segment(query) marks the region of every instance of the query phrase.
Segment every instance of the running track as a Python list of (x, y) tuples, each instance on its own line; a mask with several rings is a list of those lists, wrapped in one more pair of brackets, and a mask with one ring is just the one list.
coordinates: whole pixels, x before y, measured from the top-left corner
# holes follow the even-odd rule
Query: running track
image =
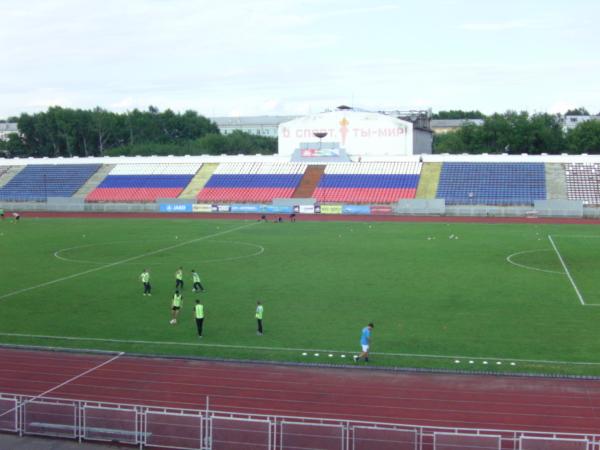
[[(63, 398), (181, 408), (203, 409), (208, 395), (211, 409), (237, 412), (376, 421), (419, 425), (585, 433), (598, 433), (600, 429), (600, 381), (588, 380), (375, 371), (343, 368), (339, 369), (244, 363), (234, 363), (122, 356), (109, 363), (90, 371), (115, 356), (105, 355), (0, 348), (0, 392), (37, 396), (51, 390), (46, 396)], [(69, 382), (86, 371), (90, 372)]]

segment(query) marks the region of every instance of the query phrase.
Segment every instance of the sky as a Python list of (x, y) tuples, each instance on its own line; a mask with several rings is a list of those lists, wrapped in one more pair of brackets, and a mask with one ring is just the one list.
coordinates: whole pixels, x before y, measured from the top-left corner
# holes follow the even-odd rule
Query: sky
[(343, 104), (373, 110), (400, 109), (465, 110), (478, 109), (485, 113), (521, 110), (556, 113), (581, 105), (594, 114), (600, 113), (600, 3), (596, 0), (487, 1), (455, 0), (251, 0), (0, 0), (0, 118), (44, 110), (53, 105), (75, 108), (101, 107), (118, 112), (151, 106), (178, 111), (193, 109), (206, 116), (287, 115), (314, 113)]

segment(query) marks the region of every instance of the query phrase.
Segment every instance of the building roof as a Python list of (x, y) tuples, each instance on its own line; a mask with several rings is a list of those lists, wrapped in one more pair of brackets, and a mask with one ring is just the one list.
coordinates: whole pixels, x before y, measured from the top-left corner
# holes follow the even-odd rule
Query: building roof
[(246, 126), (277, 126), (282, 123), (296, 118), (300, 116), (243, 116), (239, 117), (213, 117), (210, 119), (220, 127), (225, 126), (235, 127)]

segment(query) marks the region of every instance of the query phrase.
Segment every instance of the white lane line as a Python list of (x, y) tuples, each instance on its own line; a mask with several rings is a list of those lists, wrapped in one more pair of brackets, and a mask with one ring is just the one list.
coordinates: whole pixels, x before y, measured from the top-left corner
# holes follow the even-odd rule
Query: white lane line
[(559, 274), (563, 276), (564, 272), (555, 271), (551, 270), (543, 269), (518, 263), (512, 260), (512, 258), (523, 254), (527, 254), (541, 252), (553, 251), (549, 249), (539, 249), (537, 250), (530, 250), (517, 252), (507, 256), (506, 260), (511, 264), (521, 268), (548, 273), (555, 274)]
[[(353, 354), (357, 351), (344, 350), (322, 349), (317, 349), (259, 346), (236, 345), (222, 344), (213, 344), (193, 342), (156, 341), (138, 340), (129, 340), (106, 338), (80, 337), (64, 336), (38, 335), (13, 333), (0, 333), (0, 337), (13, 337), (28, 338), (48, 340), (82, 341), (128, 344), (154, 345), (171, 346), (217, 348), (249, 350), (271, 351), (286, 352), (310, 352), (341, 354)], [(411, 353), (369, 352), (375, 355), (386, 356), (419, 358), (432, 359), (458, 359), (510, 361), (529, 363), (555, 364), (562, 365), (571, 365), (600, 366), (600, 362), (573, 361), (557, 360), (543, 360), (525, 359), (491, 356), (482, 357), (476, 356), (458, 355), (421, 354)]]
[[(22, 405), (32, 402), (47, 395), (48, 394), (63, 387), (68, 384), (80, 378), (109, 364), (119, 358), (125, 354), (124, 352), (121, 352), (116, 355), (108, 360), (89, 369), (75, 376), (36, 396), (25, 401)], [(11, 409), (0, 414), (0, 418), (7, 414), (12, 412), (17, 408), (15, 407)]]
[(581, 305), (585, 306), (586, 304), (581, 294), (562, 257), (551, 235), (548, 235), (548, 238), (558, 257), (562, 265), (564, 270), (572, 285), (580, 301)]
[(257, 224), (259, 222), (255, 222), (219, 232), (186, 241), (173, 245), (135, 256), (118, 261), (93, 268), (77, 273), (33, 286), (8, 293), (0, 296), (0, 300), (7, 298), (26, 292), (65, 281), (102, 270), (110, 268), (133, 261), (187, 245), (193, 243), (208, 239), (252, 226)]

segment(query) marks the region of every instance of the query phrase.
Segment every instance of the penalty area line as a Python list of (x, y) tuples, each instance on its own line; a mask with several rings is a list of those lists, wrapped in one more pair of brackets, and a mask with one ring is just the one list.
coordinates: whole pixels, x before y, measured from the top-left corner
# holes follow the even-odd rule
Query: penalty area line
[[(86, 337), (38, 335), (15, 333), (0, 333), (0, 337), (12, 337), (49, 340), (57, 340), (87, 342), (98, 342), (124, 344), (151, 345), (205, 348), (217, 348), (239, 350), (249, 350), (283, 352), (312, 352), (342, 354), (352, 354), (357, 353), (356, 348), (354, 351), (348, 350), (316, 349), (285, 347), (256, 346), (225, 344), (213, 344), (193, 342), (157, 341)], [(460, 359), (487, 360), (541, 364), (566, 365), (600, 366), (600, 362), (572, 361), (550, 360), (540, 360), (502, 357), (489, 356), (485, 357), (462, 355), (448, 355), (380, 352), (369, 352), (374, 355), (394, 357), (430, 359)]]
[(560, 253), (551, 235), (548, 235), (548, 238), (563, 268), (565, 273), (570, 281), (570, 282), (574, 289), (582, 306), (586, 306), (586, 304), (581, 293), (578, 288)]
[(249, 227), (258, 224), (254, 222), (219, 232), (193, 239), (180, 243), (135, 256), (124, 259), (80, 272), (43, 283), (18, 290), (0, 296), (0, 300), (33, 290), (73, 279), (82, 276), (102, 270), (110, 268), (150, 256), (181, 247), (186, 245), (229, 233)]

